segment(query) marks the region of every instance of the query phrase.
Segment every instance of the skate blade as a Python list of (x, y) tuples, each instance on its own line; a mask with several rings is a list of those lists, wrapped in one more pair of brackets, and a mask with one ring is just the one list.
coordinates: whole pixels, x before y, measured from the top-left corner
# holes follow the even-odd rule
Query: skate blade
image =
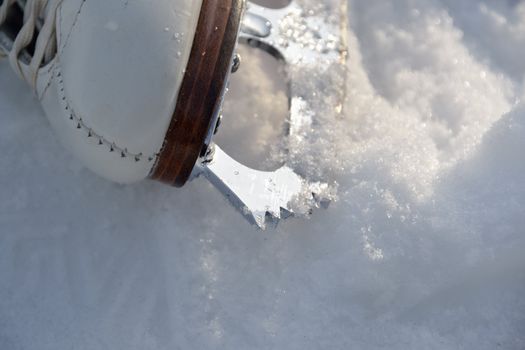
[[(346, 39), (346, 2), (342, 0), (329, 0), (321, 4), (317, 1), (292, 1), (287, 7), (280, 9), (272, 9), (248, 2), (242, 25), (239, 41), (267, 52), (277, 59), (284, 61), (289, 88), (290, 109), (287, 142), (288, 150), (300, 149), (301, 144), (318, 120), (319, 115), (329, 110), (341, 113), (345, 97), (347, 48)], [(269, 224), (277, 224), (279, 220), (292, 216), (304, 216), (310, 214), (315, 207), (326, 207), (334, 196), (332, 187), (320, 182), (309, 182), (300, 176), (287, 164), (274, 172), (265, 172), (252, 169), (237, 162), (214, 144), (207, 158), (202, 161), (203, 173), (232, 203), (242, 213), (253, 223), (263, 230)]]

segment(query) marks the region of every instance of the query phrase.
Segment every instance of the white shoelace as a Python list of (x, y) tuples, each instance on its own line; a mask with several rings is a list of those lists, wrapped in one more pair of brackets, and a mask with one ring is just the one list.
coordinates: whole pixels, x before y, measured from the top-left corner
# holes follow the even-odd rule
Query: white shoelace
[[(62, 0), (26, 0), (23, 11), (24, 15), (22, 28), (19, 31), (13, 43), (11, 50), (7, 53), (0, 51), (0, 57), (8, 57), (10, 63), (17, 74), (35, 88), (39, 69), (43, 63), (46, 63), (53, 59), (57, 49), (55, 21), (56, 23), (56, 12)], [(39, 31), (36, 42), (35, 49), (28, 66), (24, 69), (21, 68), (23, 64), (20, 59), (21, 53), (32, 43), (37, 27), (38, 20), (41, 20), (42, 26)], [(17, 6), (17, 0), (4, 0), (0, 7), (0, 26), (6, 21), (9, 11), (13, 5)]]

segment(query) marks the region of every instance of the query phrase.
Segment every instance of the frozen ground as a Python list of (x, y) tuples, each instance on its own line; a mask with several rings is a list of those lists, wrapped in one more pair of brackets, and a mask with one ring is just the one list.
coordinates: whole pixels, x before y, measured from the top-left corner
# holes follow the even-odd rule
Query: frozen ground
[[(344, 118), (320, 127), (312, 144), (330, 145), (314, 152), (317, 166), (313, 171), (339, 183), (339, 201), (328, 210), (316, 212), (310, 221), (290, 220), (264, 234), (248, 226), (203, 179), (177, 191), (148, 181), (130, 188), (111, 184), (89, 173), (58, 144), (31, 94), (3, 63), (0, 69), (0, 349), (390, 349), (525, 349), (525, 2), (515, 1), (350, 0), (349, 94)], [(259, 121), (260, 131), (249, 136), (260, 149), (268, 148), (263, 139), (273, 131), (270, 124)], [(248, 79), (254, 90), (272, 85), (261, 76), (256, 80)], [(254, 113), (246, 111), (235, 124), (241, 131)], [(256, 104), (280, 100), (267, 92)], [(247, 158), (252, 150), (243, 146), (236, 155)], [(314, 164), (307, 147), (303, 167)]]

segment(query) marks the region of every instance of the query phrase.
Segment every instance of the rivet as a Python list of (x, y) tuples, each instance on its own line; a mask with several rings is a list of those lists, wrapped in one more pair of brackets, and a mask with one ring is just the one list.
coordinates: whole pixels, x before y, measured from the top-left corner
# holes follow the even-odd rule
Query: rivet
[(239, 69), (242, 61), (241, 56), (237, 53), (236, 52), (233, 58), (233, 61), (231, 71), (232, 73), (236, 73)]

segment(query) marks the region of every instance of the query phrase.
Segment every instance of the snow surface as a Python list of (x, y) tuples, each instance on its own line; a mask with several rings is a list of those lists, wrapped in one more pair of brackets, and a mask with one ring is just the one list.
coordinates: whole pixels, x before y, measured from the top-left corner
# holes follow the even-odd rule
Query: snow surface
[[(468, 349), (525, 349), (525, 3), (521, 1), (441, 0), (350, 0), (350, 62), (345, 117), (319, 127), (313, 146), (302, 151), (306, 163), (328, 179), (339, 183), (339, 201), (324, 211), (316, 211), (310, 220), (290, 220), (265, 233), (252, 229), (203, 178), (178, 191), (149, 181), (127, 187), (108, 183), (83, 168), (56, 140), (33, 96), (2, 61), (0, 69), (0, 349)], [(247, 160), (256, 151), (272, 149), (266, 137), (278, 138), (270, 118), (282, 108), (279, 90), (257, 69), (237, 75), (253, 91), (273, 89), (252, 100), (237, 93), (235, 115), (223, 124), (222, 144)], [(258, 109), (258, 132), (246, 126), (255, 116), (248, 106)], [(264, 105), (273, 109), (264, 115)]]

